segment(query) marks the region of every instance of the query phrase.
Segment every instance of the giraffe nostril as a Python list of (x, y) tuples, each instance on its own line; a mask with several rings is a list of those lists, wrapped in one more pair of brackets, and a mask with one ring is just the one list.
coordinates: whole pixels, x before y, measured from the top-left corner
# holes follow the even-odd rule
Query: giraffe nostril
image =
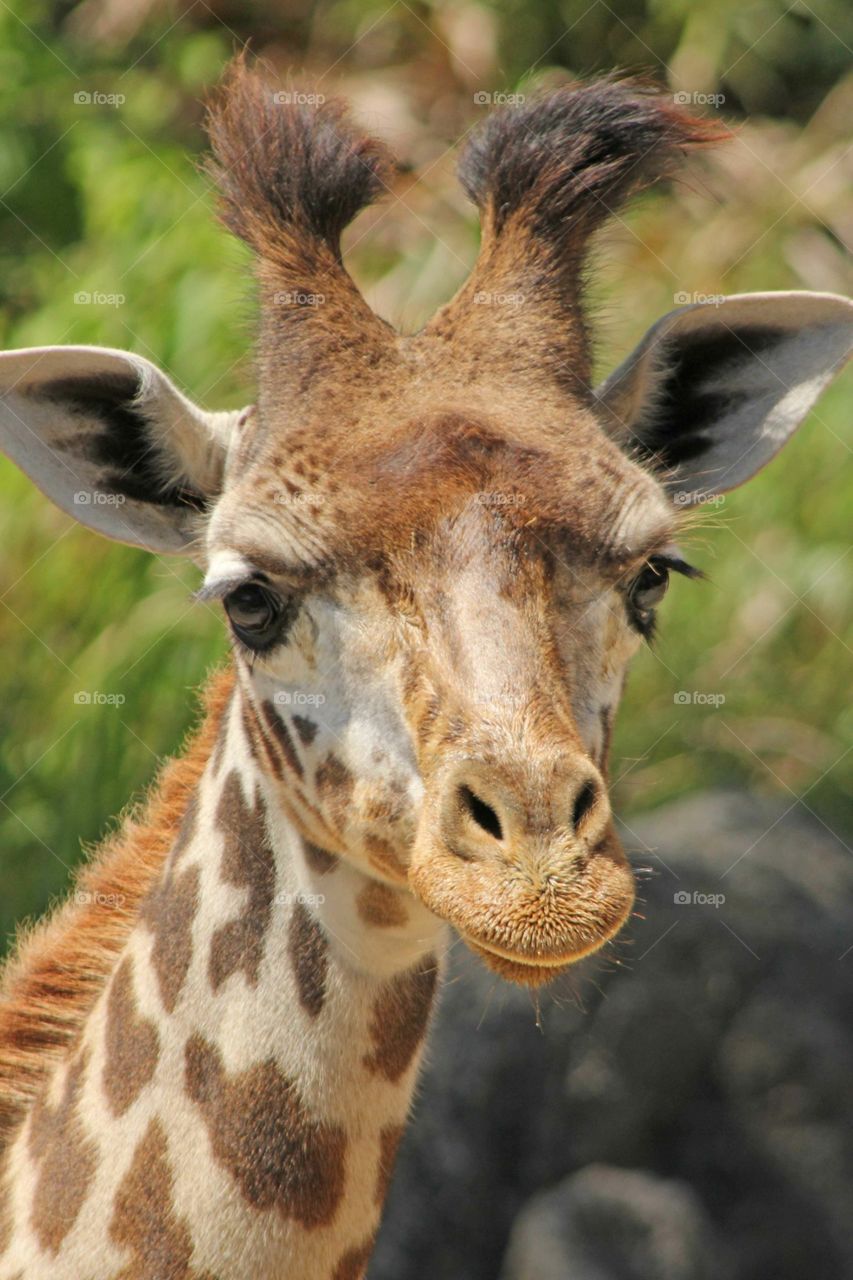
[(572, 817), (573, 830), (577, 831), (594, 806), (597, 796), (597, 788), (593, 780), (589, 780), (582, 786), (575, 799)]
[(499, 840), (503, 839), (503, 829), (498, 815), (493, 808), (481, 799), (467, 786), (463, 784), (459, 788), (459, 795), (463, 809), (473, 820), (476, 824), (494, 838)]

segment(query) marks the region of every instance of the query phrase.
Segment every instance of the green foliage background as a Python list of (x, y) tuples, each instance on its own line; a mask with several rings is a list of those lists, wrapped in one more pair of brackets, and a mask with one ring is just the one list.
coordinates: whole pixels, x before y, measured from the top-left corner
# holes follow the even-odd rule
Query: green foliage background
[[(793, 288), (846, 290), (843, 234), (850, 221), (845, 128), (853, 106), (851, 8), (840, 0), (808, 5), (692, 0), (393, 4), (378, 2), (188, 5), (186, 12), (153, 1), (67, 4), (0, 5), (0, 338), (4, 347), (74, 342), (129, 347), (161, 363), (190, 394), (210, 408), (234, 407), (252, 399), (250, 267), (247, 254), (215, 225), (209, 184), (196, 167), (203, 148), (201, 100), (235, 48), (247, 38), (277, 66), (352, 96), (366, 121), (386, 134), (411, 167), (392, 199), (348, 232), (350, 268), (378, 310), (411, 327), (422, 322), (462, 279), (476, 252), (476, 222), (454, 183), (451, 143), (483, 114), (474, 96), (616, 66), (644, 70), (689, 95), (723, 94), (722, 114), (738, 123), (736, 139), (674, 190), (648, 197), (601, 243), (596, 289), (602, 372), (618, 360), (678, 295)], [(636, 660), (613, 753), (617, 802), (622, 810), (650, 806), (691, 789), (727, 783), (802, 801), (837, 831), (850, 826), (849, 608), (851, 477), (847, 418), (850, 377), (837, 382), (780, 460), (707, 516), (690, 540), (693, 557), (711, 574), (706, 585), (676, 582), (663, 613), (660, 644)], [(9, 464), (0, 464), (0, 937), (66, 886), (70, 867), (181, 740), (192, 715), (194, 686), (226, 650), (215, 611), (189, 602), (197, 577), (191, 567), (104, 542), (60, 514)], [(673, 701), (680, 690), (725, 696), (723, 707)], [(75, 703), (80, 690), (122, 695), (122, 706)], [(120, 106), (75, 102), (79, 92), (123, 95)], [(80, 304), (80, 291), (123, 296), (120, 305)]]

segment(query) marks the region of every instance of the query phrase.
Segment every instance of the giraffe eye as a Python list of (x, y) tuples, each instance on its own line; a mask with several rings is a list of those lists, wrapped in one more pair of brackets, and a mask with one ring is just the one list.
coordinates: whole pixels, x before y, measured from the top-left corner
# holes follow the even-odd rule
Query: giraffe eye
[(628, 592), (628, 601), (632, 622), (643, 635), (650, 635), (654, 620), (654, 610), (663, 598), (667, 590), (669, 582), (669, 571), (666, 565), (658, 561), (651, 560), (632, 583)]
[(267, 649), (279, 638), (289, 607), (276, 593), (259, 583), (246, 583), (229, 593), (224, 600), (224, 607), (237, 637), (249, 648), (257, 652)]

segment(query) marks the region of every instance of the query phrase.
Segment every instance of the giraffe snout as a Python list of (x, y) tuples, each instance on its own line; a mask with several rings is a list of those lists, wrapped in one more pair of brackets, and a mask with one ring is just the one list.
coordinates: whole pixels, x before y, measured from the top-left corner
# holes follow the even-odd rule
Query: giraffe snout
[(544, 788), (540, 781), (528, 786), (522, 770), (519, 777), (476, 758), (461, 759), (440, 782), (439, 823), (441, 837), (448, 849), (463, 859), (515, 860), (541, 863), (545, 873), (548, 863), (566, 853), (579, 858), (602, 838), (610, 818), (610, 806), (602, 776), (584, 756), (561, 759)]
[(430, 785), (408, 873), (413, 891), (434, 913), (451, 922), (480, 958), (507, 978), (528, 985), (540, 985), (614, 936), (629, 915), (634, 899), (634, 878), (614, 829), (604, 779), (586, 755), (574, 753), (556, 756), (548, 770), (522, 759), (502, 765), (473, 756), (455, 759)]

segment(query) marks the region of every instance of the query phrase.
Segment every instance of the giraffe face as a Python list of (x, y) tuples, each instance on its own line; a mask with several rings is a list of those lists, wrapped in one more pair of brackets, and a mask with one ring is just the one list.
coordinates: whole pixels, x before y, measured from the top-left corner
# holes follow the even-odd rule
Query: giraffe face
[(93, 529), (151, 550), (195, 556), (208, 572), (202, 595), (223, 599), (234, 630), (247, 734), (280, 796), (282, 809), (318, 848), (356, 860), (378, 878), (406, 885), (506, 976), (536, 984), (611, 936), (630, 910), (633, 883), (612, 826), (604, 781), (607, 739), (627, 660), (651, 625), (670, 568), (691, 572), (671, 546), (680, 511), (741, 484), (774, 457), (850, 353), (853, 306), (829, 293), (750, 294), (679, 308), (658, 320), (621, 367), (594, 389), (582, 282), (589, 237), (631, 194), (674, 169), (684, 152), (713, 138), (715, 131), (642, 86), (607, 81), (555, 92), (490, 116), (467, 143), (460, 178), (480, 213), (483, 242), (470, 278), (418, 335), (401, 335), (373, 313), (341, 264), (342, 227), (394, 181), (387, 149), (354, 128), (340, 102), (286, 109), (275, 89), (239, 59), (209, 120), (224, 220), (254, 250), (259, 291), (258, 410), (211, 414), (194, 405), (149, 360), (112, 349), (49, 347), (0, 356), (0, 444), (62, 508)]
[[(354, 465), (347, 460), (348, 484), (335, 484), (334, 471), (310, 480), (285, 430), (259, 422), (250, 466), (229, 463), (227, 474), (240, 477), (219, 501), (209, 524), (206, 593), (224, 599), (256, 752), (263, 767), (277, 771), (289, 812), (312, 843), (352, 860), (374, 877), (407, 886), (504, 975), (534, 985), (604, 942), (622, 925), (633, 900), (633, 882), (612, 825), (605, 778), (608, 740), (628, 661), (650, 627), (654, 604), (664, 589), (676, 516), (656, 483), (601, 437), (591, 466), (587, 447), (599, 428), (580, 414), (571, 439), (541, 422), (525, 424), (525, 450), (504, 424), (456, 413), (403, 421), (353, 481)], [(234, 442), (245, 460), (246, 438)]]

